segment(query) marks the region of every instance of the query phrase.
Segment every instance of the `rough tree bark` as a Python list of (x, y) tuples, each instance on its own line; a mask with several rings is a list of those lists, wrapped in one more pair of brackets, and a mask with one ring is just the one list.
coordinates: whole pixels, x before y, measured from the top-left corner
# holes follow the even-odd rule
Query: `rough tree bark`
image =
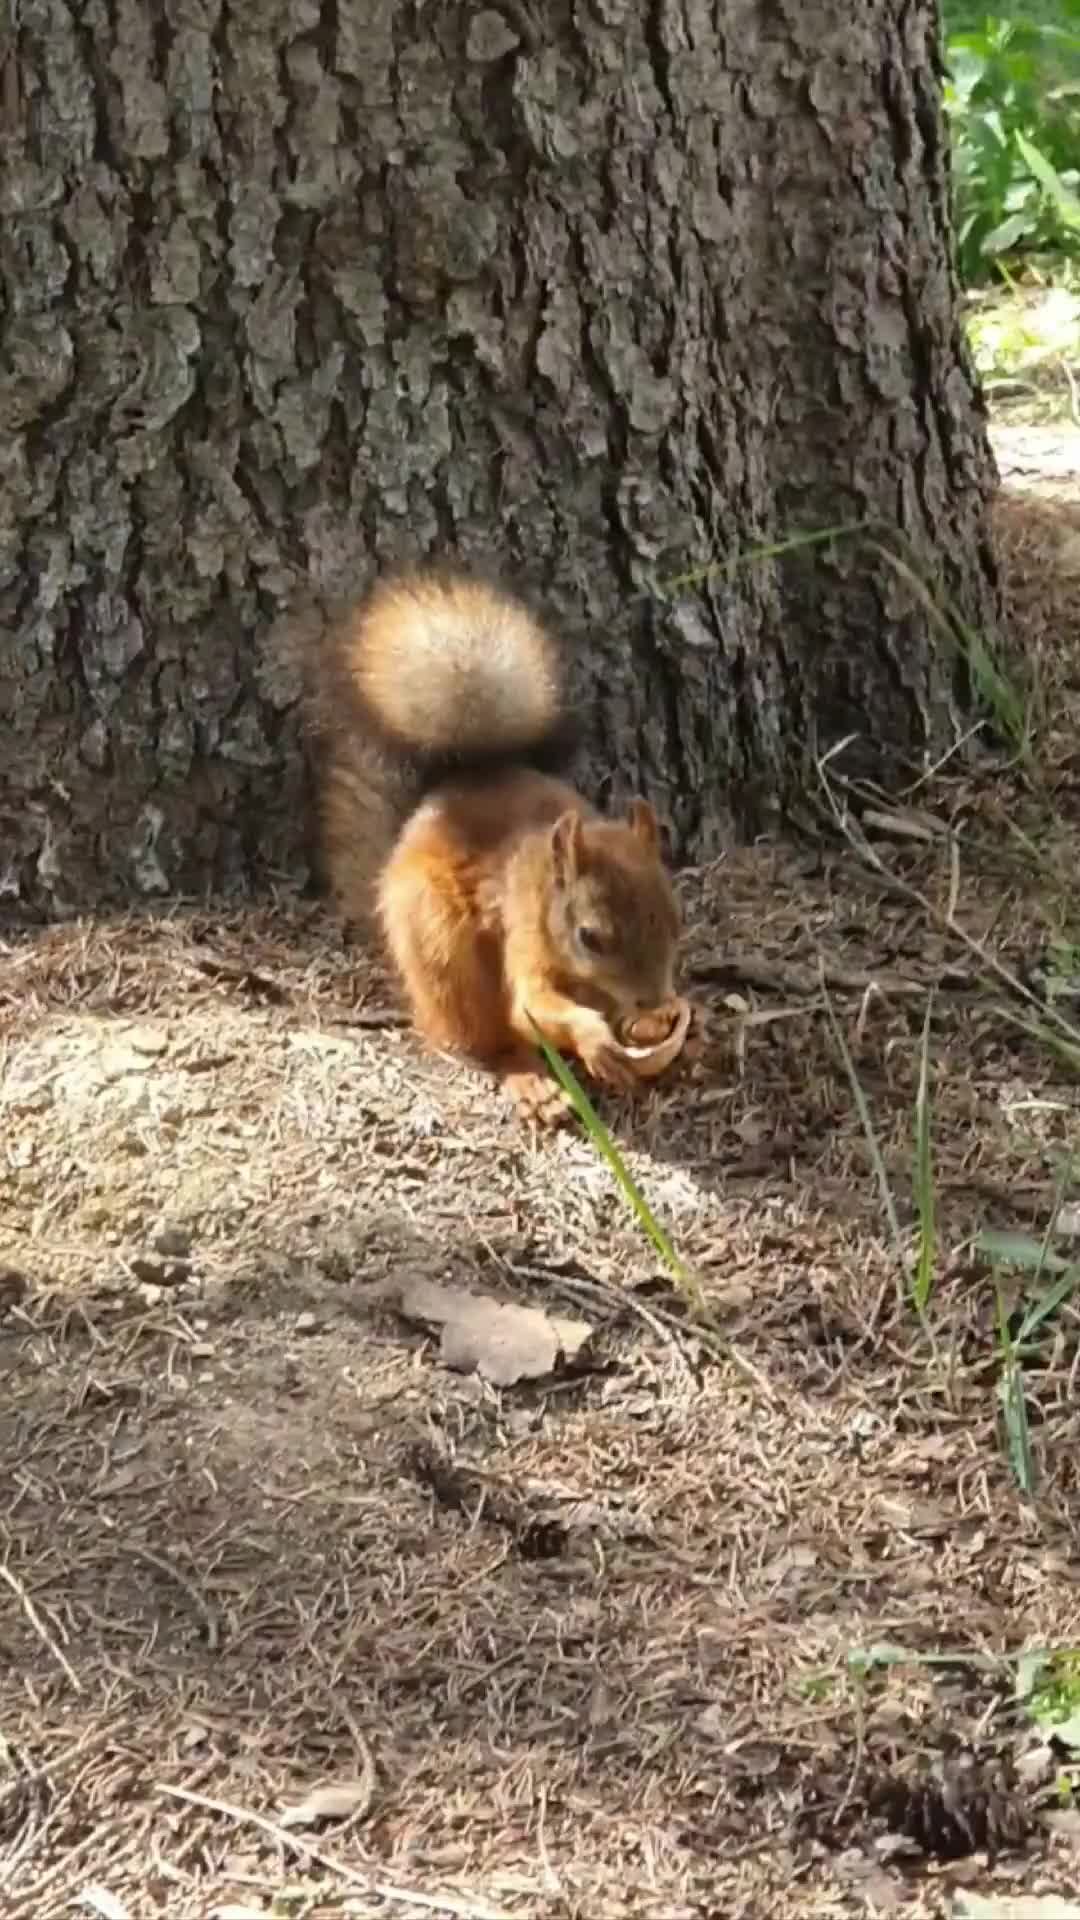
[(666, 810), (681, 854), (707, 854), (731, 816), (755, 826), (790, 789), (801, 742), (857, 728), (892, 747), (936, 747), (949, 727), (952, 668), (890, 574), (850, 546), (781, 558), (663, 602), (649, 584), (799, 529), (875, 516), (900, 528), (971, 620), (993, 621), (995, 585), (984, 520), (991, 460), (959, 333), (948, 250), (947, 166), (935, 64), (936, 0), (502, 0), (485, 8), (447, 0), (20, 0), (9, 25), (0, 93), (0, 606), (0, 886), (11, 909), (50, 912), (172, 890), (233, 889), (302, 863), (303, 792), (294, 683), (276, 641), (292, 612), (331, 604), (366, 580), (374, 563), (434, 550), (493, 557), (578, 635), (582, 681), (597, 694), (589, 746), (593, 785), (641, 786)]

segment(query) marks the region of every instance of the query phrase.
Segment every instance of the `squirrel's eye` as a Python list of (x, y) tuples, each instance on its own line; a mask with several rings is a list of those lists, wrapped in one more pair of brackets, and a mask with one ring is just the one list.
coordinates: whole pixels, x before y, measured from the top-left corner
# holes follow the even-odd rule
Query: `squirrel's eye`
[(586, 926), (581, 926), (578, 931), (578, 937), (583, 948), (588, 952), (594, 954), (599, 954), (603, 952), (605, 943), (603, 935), (593, 928)]

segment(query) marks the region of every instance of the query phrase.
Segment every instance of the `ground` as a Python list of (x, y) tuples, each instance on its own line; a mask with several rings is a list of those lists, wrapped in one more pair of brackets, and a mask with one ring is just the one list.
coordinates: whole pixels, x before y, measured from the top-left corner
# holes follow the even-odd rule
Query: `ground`
[[(8, 1920), (95, 1911), (107, 1920), (281, 1915), (681, 1920), (957, 1913), (960, 1891), (1064, 1895), (1080, 1878), (1075, 1815), (1044, 1819), (1031, 1783), (1033, 1726), (1012, 1700), (1020, 1650), (1079, 1644), (1077, 1305), (1066, 1297), (1023, 1375), (1035, 1490), (1025, 1497), (1003, 1408), (994, 1273), (972, 1242), (983, 1228), (1041, 1233), (1080, 1234), (1060, 1169), (1077, 1142), (1076, 1078), (1045, 1040), (1042, 958), (1067, 990), (1077, 826), (1072, 762), (1080, 684), (1068, 654), (1080, 603), (1077, 435), (1000, 438), (1002, 547), (1018, 631), (1040, 670), (1040, 770), (951, 764), (870, 833), (870, 862), (828, 825), (800, 846), (746, 848), (684, 879), (688, 984), (710, 1013), (706, 1054), (637, 1113), (606, 1108), (631, 1169), (708, 1300), (710, 1324), (697, 1326), (606, 1166), (583, 1137), (534, 1144), (471, 1073), (425, 1057), (400, 1024), (388, 984), (312, 904), (283, 898), (242, 914), (196, 911), (12, 937), (0, 949), (0, 1346), (4, 1391), (0, 1537), (0, 1890)], [(401, 1288), (428, 1279), (586, 1321), (593, 1338), (556, 1374), (501, 1388), (444, 1364), (432, 1329), (398, 1310)], [(929, 1091), (936, 1219), (924, 1325), (901, 1273), (874, 1163), (879, 1153), (905, 1250), (912, 1244), (914, 1112), (927, 989), (934, 981)], [(1046, 1277), (1008, 1270), (1006, 1311), (1046, 1290)], [(871, 1150), (835, 1030), (843, 1034), (876, 1142)]]

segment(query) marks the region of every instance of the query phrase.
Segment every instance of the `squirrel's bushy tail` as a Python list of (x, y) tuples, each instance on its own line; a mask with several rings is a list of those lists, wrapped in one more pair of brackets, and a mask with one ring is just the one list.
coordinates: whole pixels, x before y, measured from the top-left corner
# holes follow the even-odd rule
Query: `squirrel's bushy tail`
[(359, 920), (370, 901), (372, 877), (390, 850), (395, 833), (427, 792), (444, 780), (516, 765), (554, 773), (563, 770), (574, 749), (576, 730), (567, 709), (562, 653), (558, 643), (521, 603), (497, 587), (457, 574), (433, 571), (386, 578), (351, 613), (324, 629), (320, 643), (305, 648), (308, 727), (313, 739), (324, 857), (335, 892), (348, 904), (349, 917)]
[(460, 766), (512, 759), (531, 760), (562, 738), (566, 724), (563, 663), (554, 639), (519, 601), (472, 579), (431, 573), (391, 579), (379, 584), (339, 632), (340, 666), (364, 715), (382, 741), (423, 764), (448, 762)]

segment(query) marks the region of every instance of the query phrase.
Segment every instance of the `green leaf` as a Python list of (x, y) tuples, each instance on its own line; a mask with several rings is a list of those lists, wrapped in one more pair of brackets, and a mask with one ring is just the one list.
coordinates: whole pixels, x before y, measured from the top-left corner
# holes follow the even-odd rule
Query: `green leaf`
[(1014, 1698), (1019, 1701), (1025, 1700), (1035, 1691), (1036, 1683), (1045, 1671), (1051, 1656), (1046, 1650), (1029, 1650), (1018, 1658), (1014, 1692)]
[(906, 1648), (895, 1643), (880, 1642), (863, 1649), (852, 1650), (846, 1658), (849, 1669), (864, 1673), (876, 1667), (888, 1668), (898, 1665), (914, 1665), (926, 1667), (954, 1667), (961, 1666), (988, 1672), (998, 1672), (1001, 1663), (993, 1657), (970, 1649), (944, 1650), (922, 1652)]
[(975, 1248), (992, 1259), (1014, 1266), (1054, 1272), (1063, 1272), (1070, 1268), (1070, 1263), (1061, 1256), (1048, 1251), (1041, 1242), (1026, 1234), (1006, 1231), (985, 1230), (976, 1235)]
[(1026, 211), (1013, 213), (983, 237), (982, 246), (984, 254), (991, 255), (1008, 251), (1024, 236), (1034, 230), (1037, 221), (1032, 213)]
[(1080, 1265), (1067, 1268), (1041, 1298), (1027, 1309), (1016, 1336), (1017, 1344), (1021, 1345), (1030, 1340), (1044, 1323), (1072, 1293), (1080, 1281)]
[(1014, 136), (1018, 148), (1033, 174), (1054, 201), (1061, 219), (1071, 230), (1080, 231), (1080, 200), (1070, 192), (1053, 166), (1037, 148), (1017, 130)]

